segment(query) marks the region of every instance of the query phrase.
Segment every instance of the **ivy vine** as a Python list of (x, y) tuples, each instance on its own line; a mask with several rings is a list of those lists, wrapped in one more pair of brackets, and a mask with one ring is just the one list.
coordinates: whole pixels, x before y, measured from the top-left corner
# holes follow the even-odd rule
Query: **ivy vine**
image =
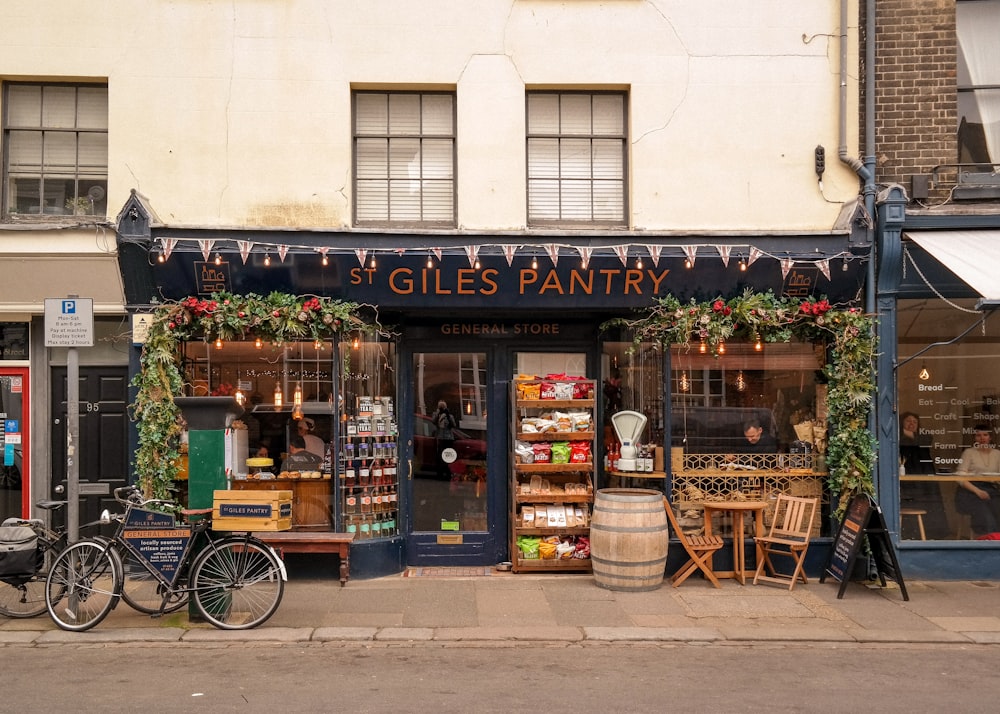
[(180, 456), (180, 439), (183, 428), (175, 398), (183, 394), (183, 382), (178, 361), (182, 342), (192, 339), (252, 340), (257, 338), (277, 344), (300, 340), (325, 340), (364, 325), (357, 315), (359, 306), (354, 303), (313, 296), (298, 296), (277, 292), (264, 296), (255, 294), (239, 295), (223, 292), (206, 299), (193, 297), (160, 305), (154, 311), (140, 359), (140, 370), (131, 383), (139, 390), (131, 407), (133, 418), (137, 421), (139, 441), (135, 464), (138, 483), (148, 498), (169, 498), (169, 490), (177, 476)]

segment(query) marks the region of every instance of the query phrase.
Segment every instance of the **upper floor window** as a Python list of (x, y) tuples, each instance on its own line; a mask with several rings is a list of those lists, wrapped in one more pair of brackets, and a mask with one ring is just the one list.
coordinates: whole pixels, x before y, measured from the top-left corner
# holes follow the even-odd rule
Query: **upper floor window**
[(626, 226), (626, 94), (618, 92), (570, 92), (533, 91), (527, 94), (528, 225)]
[(975, 0), (956, 3), (956, 25), (958, 41), (958, 95), (960, 163), (984, 165), (982, 170), (991, 173), (1000, 168), (1000, 41), (1000, 0)]
[(106, 197), (108, 170), (108, 90), (106, 86), (26, 83), (9, 83), (4, 85), (3, 147), (4, 167), (3, 209), (7, 216), (75, 215), (107, 215)]
[(442, 92), (403, 92), (357, 91), (354, 95), (354, 219), (356, 224), (440, 226), (453, 227), (456, 222), (455, 175), (455, 94)]

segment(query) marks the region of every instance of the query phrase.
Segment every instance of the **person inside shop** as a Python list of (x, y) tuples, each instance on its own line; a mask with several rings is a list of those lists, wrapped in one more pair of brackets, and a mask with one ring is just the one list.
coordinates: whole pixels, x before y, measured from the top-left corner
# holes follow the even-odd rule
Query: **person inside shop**
[(306, 417), (298, 420), (296, 428), (299, 435), (303, 437), (306, 450), (318, 456), (321, 460), (324, 458), (326, 450), (325, 443), (313, 433), (315, 427), (315, 423), (313, 419)]
[(442, 399), (438, 404), (438, 409), (434, 418), (437, 461), (437, 473), (439, 478), (450, 479), (450, 470), (449, 463), (445, 461), (443, 454), (446, 449), (453, 448), (455, 443), (455, 437), (454, 430), (457, 426), (457, 422), (449, 410), (446, 402)]
[[(921, 516), (925, 527), (924, 534), (931, 539), (945, 538), (948, 530), (939, 485), (931, 481), (901, 481), (900, 486), (901, 508), (926, 511)], [(934, 468), (929, 437), (920, 434), (920, 418), (915, 412), (902, 412), (900, 419), (899, 456), (900, 456), (900, 476), (926, 474), (934, 474)], [(901, 537), (905, 539), (919, 539), (921, 535), (915, 520), (903, 518), (901, 526)]]
[[(970, 516), (973, 538), (1000, 532), (1000, 483), (967, 479), (958, 480), (958, 488), (955, 498), (956, 508), (959, 512)], [(974, 428), (974, 446), (964, 449), (956, 474), (969, 476), (982, 475), (1000, 476), (1000, 453), (992, 443), (992, 430), (988, 424), (977, 424)]]
[(322, 462), (322, 458), (307, 450), (304, 438), (298, 434), (293, 434), (289, 440), (289, 452), (281, 464), (281, 472), (308, 471), (318, 470)]
[(738, 449), (739, 453), (748, 454), (773, 454), (777, 452), (777, 443), (773, 435), (765, 431), (765, 430), (759, 419), (751, 419), (744, 423), (743, 428), (744, 439), (740, 444)]

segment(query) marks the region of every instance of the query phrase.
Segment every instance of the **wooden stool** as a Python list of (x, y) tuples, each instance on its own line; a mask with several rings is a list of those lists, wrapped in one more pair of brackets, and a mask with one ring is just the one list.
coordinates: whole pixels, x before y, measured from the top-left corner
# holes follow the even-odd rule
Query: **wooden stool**
[(902, 508), (900, 510), (901, 519), (904, 516), (916, 516), (918, 528), (921, 540), (926, 540), (926, 534), (923, 520), (923, 516), (926, 515), (927, 511), (922, 509)]

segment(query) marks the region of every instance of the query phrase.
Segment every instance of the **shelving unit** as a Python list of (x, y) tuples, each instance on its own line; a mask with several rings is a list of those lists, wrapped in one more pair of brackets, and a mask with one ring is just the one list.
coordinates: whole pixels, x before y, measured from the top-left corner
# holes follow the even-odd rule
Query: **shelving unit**
[[(591, 571), (591, 558), (526, 558), (519, 548), (518, 540), (521, 536), (544, 538), (557, 537), (566, 543), (581, 537), (589, 538), (595, 479), (594, 461), (596, 452), (596, 383), (592, 380), (518, 379), (513, 382), (511, 388), (512, 411), (511, 440), (512, 462), (510, 519), (511, 525), (511, 556), (514, 572), (562, 571)], [(589, 451), (586, 462), (550, 463), (526, 463), (518, 453), (518, 442), (530, 446), (540, 445), (550, 447), (561, 442), (586, 444)], [(571, 414), (585, 414), (589, 417), (586, 430), (571, 427), (539, 432), (525, 431), (525, 422), (540, 418), (553, 419), (556, 412)], [(554, 382), (561, 384), (571, 383), (578, 398), (566, 399), (524, 398), (519, 387), (533, 388)], [(545, 517), (545, 526), (539, 522), (541, 512)]]
[(349, 410), (340, 426), (341, 431), (337, 467), (337, 478), (343, 528), (348, 533), (355, 533), (357, 540), (384, 538), (398, 534), (399, 523), (397, 426), (392, 399), (388, 397), (359, 397), (356, 404)]

